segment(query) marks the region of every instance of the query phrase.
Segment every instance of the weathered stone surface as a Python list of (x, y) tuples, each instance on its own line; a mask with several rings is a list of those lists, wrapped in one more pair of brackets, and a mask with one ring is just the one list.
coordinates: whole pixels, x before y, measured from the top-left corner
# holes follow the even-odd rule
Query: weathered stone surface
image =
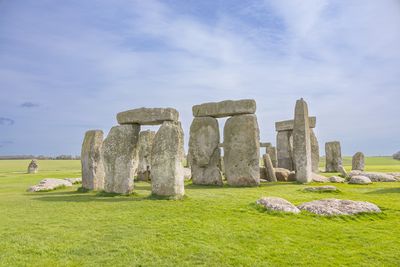
[(277, 151), (276, 147), (270, 146), (266, 148), (266, 152), (269, 156), (271, 160), (272, 164), (274, 168), (278, 167), (277, 152)]
[(38, 165), (37, 160), (35, 159), (33, 159), (28, 166), (28, 168), (27, 172), (30, 173), (37, 173), (39, 168)]
[(324, 183), (325, 183), (329, 182), (329, 179), (327, 177), (314, 173), (311, 174), (312, 180), (313, 182)]
[(301, 210), (306, 210), (306, 211), (320, 215), (328, 216), (341, 215), (352, 215), (360, 213), (380, 213), (381, 211), (378, 206), (372, 203), (367, 202), (347, 200), (333, 199), (323, 199), (321, 200), (317, 200), (301, 204), (297, 207)]
[(140, 181), (149, 181), (150, 179), (151, 167), (151, 152), (154, 138), (156, 133), (153, 131), (148, 130), (146, 131), (142, 131), (139, 133), (138, 150), (138, 160), (137, 179)]
[(152, 194), (162, 196), (170, 196), (179, 197), (184, 195), (184, 171), (182, 162), (184, 155), (184, 135), (180, 122), (173, 122), (165, 121), (156, 134), (153, 144), (152, 153), (152, 169), (151, 173), (152, 187)]
[(355, 175), (357, 176), (352, 176), (350, 180), (349, 179), (349, 184), (371, 184), (372, 182), (368, 177), (360, 175)]
[(133, 178), (136, 171), (135, 166), (137, 166), (137, 158), (138, 154), (137, 151), (140, 128), (139, 124), (134, 124), (130, 125), (124, 125), (112, 127), (106, 139), (103, 141), (102, 154), (105, 172), (105, 177), (104, 190), (108, 192), (126, 194), (131, 193), (133, 189)]
[(294, 182), (295, 180), (296, 182), (296, 176), (295, 171), (291, 171), (288, 177), (288, 181)]
[(262, 179), (263, 180), (268, 181), (267, 176), (266, 168), (264, 167), (260, 167), (260, 183)]
[(277, 163), (279, 168), (284, 168), (290, 170), (294, 170), (293, 161), (293, 146), (292, 131), (281, 131), (277, 133)]
[(189, 168), (184, 168), (184, 179), (186, 180), (190, 180), (192, 175), (191, 174), (191, 169)]
[(311, 187), (307, 187), (303, 189), (304, 191), (313, 192), (335, 192), (339, 190), (334, 186), (328, 185), (326, 186), (319, 186)]
[(119, 124), (130, 124), (151, 125), (157, 125), (161, 124), (165, 121), (179, 121), (179, 113), (176, 109), (172, 108), (139, 108), (125, 111), (117, 114), (117, 120)]
[(364, 158), (365, 158), (363, 153), (362, 152), (358, 152), (354, 154), (352, 158), (352, 170), (359, 170), (364, 171), (365, 165)]
[(400, 160), (400, 151), (394, 154), (393, 155), (393, 159)]
[(368, 177), (372, 182), (395, 182), (398, 180), (393, 176), (385, 173), (373, 172), (363, 172), (361, 175)]
[(245, 99), (243, 100), (228, 100), (220, 102), (216, 102), (206, 103), (199, 105), (195, 105), (192, 109), (194, 117), (211, 117), (218, 118), (232, 116), (237, 115), (250, 114), (254, 114), (256, 111), (256, 104), (255, 100), (249, 99)]
[(288, 201), (282, 198), (276, 197), (264, 197), (256, 201), (256, 204), (261, 205), (266, 209), (272, 211), (277, 211), (295, 213), (299, 213), (300, 211), (298, 208)]
[(398, 181), (400, 181), (400, 172), (389, 172), (391, 173), (387, 173), (387, 174), (392, 176)]
[(312, 165), (311, 152), (310, 131), (308, 115), (308, 110), (307, 103), (302, 99), (296, 101), (295, 114), (293, 134), (293, 159), (295, 167), (296, 174), (296, 178), (298, 182), (305, 183), (311, 182), (312, 178)]
[(289, 180), (289, 176), (291, 173), (291, 171), (287, 169), (281, 168), (276, 168), (274, 169), (275, 171), (275, 175), (278, 181), (287, 181)]
[(72, 184), (78, 184), (82, 183), (82, 178), (80, 177), (76, 178), (65, 178), (63, 179), (71, 183)]
[(220, 150), (219, 146), (220, 138), (219, 128), (217, 119), (210, 117), (198, 117), (193, 120), (190, 129), (189, 152), (191, 159), (192, 180), (194, 184), (207, 185), (223, 185), (220, 167)]
[(72, 183), (69, 181), (64, 179), (48, 178), (47, 178), (40, 181), (39, 184), (32, 186), (26, 191), (31, 192), (38, 192), (49, 191), (57, 189), (63, 187), (68, 187), (72, 186)]
[[(294, 128), (294, 120), (286, 120), (284, 121), (280, 121), (275, 123), (275, 128), (277, 132), (282, 131), (292, 131)], [(316, 124), (316, 117), (309, 117), (309, 127), (311, 128), (315, 128)]]
[(236, 186), (254, 186), (259, 185), (259, 177), (260, 173), (259, 168), (260, 151), (259, 146), (259, 129), (256, 116), (254, 115), (239, 115), (229, 118), (226, 122), (224, 128), (224, 156), (225, 174), (229, 185)]
[(344, 177), (348, 177), (348, 174), (344, 167), (341, 165), (338, 166), (339, 171), (343, 178)]
[(339, 166), (342, 165), (342, 161), (341, 150), (340, 142), (336, 141), (332, 141), (334, 142), (327, 142), (325, 145), (326, 165), (326, 172), (339, 172)]
[(317, 173), (319, 172), (319, 157), (320, 159), (319, 152), (319, 144), (317, 138), (313, 129), (310, 129), (310, 134), (311, 152), (312, 170), (312, 172)]
[(363, 173), (363, 171), (357, 170), (353, 170), (348, 173), (348, 177), (350, 177), (350, 178), (357, 175), (362, 175)]
[(99, 191), (104, 189), (104, 180), (105, 174), (102, 157), (103, 135), (103, 131), (99, 130), (90, 130), (85, 133), (84, 140), (82, 144), (81, 155), (82, 184), (82, 187), (86, 189)]
[(276, 182), (277, 180), (277, 179), (275, 175), (275, 171), (269, 155), (268, 154), (264, 154), (263, 156), (263, 160), (265, 168), (267, 179), (268, 181), (272, 182)]
[(332, 183), (344, 183), (345, 181), (345, 179), (341, 177), (337, 176), (331, 176), (333, 177), (329, 177), (329, 181)]

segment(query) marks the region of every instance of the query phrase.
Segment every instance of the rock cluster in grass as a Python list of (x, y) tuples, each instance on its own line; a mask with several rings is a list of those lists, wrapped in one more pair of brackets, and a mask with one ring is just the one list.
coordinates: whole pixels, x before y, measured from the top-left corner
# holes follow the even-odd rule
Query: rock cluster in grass
[(303, 210), (319, 215), (329, 216), (338, 215), (352, 215), (362, 213), (380, 213), (381, 211), (378, 206), (372, 203), (367, 202), (347, 200), (333, 199), (323, 199), (304, 203), (298, 206), (299, 210)]
[(29, 187), (27, 191), (30, 192), (42, 192), (54, 190), (60, 188), (73, 186), (71, 185), (82, 182), (81, 178), (69, 178), (61, 179), (51, 178), (47, 178), (42, 180), (36, 185)]
[(293, 213), (299, 213), (300, 211), (298, 208), (288, 201), (282, 198), (276, 197), (264, 197), (256, 201), (256, 204), (262, 205), (266, 210), (273, 211), (277, 211)]
[(360, 175), (355, 175), (351, 177), (349, 181), (349, 184), (363, 184), (363, 185), (367, 184), (371, 184), (372, 182), (368, 177)]
[(368, 177), (372, 182), (394, 182), (398, 181), (398, 180), (395, 175), (389, 174), (391, 173), (372, 172), (366, 172), (354, 170), (349, 173), (349, 177), (360, 176)]

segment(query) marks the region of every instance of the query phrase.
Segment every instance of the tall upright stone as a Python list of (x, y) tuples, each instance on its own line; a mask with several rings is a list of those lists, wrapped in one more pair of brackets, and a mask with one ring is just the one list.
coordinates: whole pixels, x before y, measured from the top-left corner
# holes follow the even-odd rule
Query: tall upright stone
[(273, 182), (277, 182), (277, 179), (275, 173), (274, 167), (269, 154), (264, 154), (263, 156), (263, 160), (265, 168), (267, 179), (268, 181)]
[(184, 153), (184, 135), (180, 122), (170, 121), (165, 121), (159, 129), (154, 138), (151, 159), (152, 157), (151, 166), (152, 194), (162, 196), (168, 196), (179, 197), (184, 195), (184, 169), (183, 165)]
[(154, 131), (146, 130), (147, 131), (142, 131), (139, 133), (138, 150), (138, 158), (139, 158), (138, 162), (137, 179), (140, 181), (149, 181), (150, 179), (151, 165), (151, 152), (154, 138), (156, 133)]
[(104, 179), (105, 175), (102, 157), (103, 135), (103, 131), (99, 130), (91, 130), (86, 132), (82, 146), (81, 153), (82, 187), (86, 189), (91, 190), (99, 191), (104, 189)]
[(29, 163), (27, 172), (31, 174), (31, 173), (35, 174), (33, 173), (37, 173), (39, 168), (38, 163), (36, 159), (32, 159), (34, 160), (30, 160), (32, 161)]
[(311, 151), (310, 130), (309, 123), (308, 110), (307, 103), (302, 99), (296, 101), (295, 113), (294, 117), (293, 138), (293, 157), (295, 166), (296, 178), (297, 181), (303, 183), (307, 183), (312, 181), (312, 166)]
[(194, 184), (205, 185), (223, 185), (220, 167), (220, 150), (219, 146), (220, 138), (219, 128), (217, 119), (210, 117), (195, 117), (191, 125), (190, 130), (189, 151), (191, 162), (192, 180)]
[(260, 146), (259, 130), (256, 115), (252, 114), (250, 115), (239, 115), (229, 118), (226, 122), (224, 128), (224, 156), (225, 174), (229, 185), (236, 186), (255, 186), (260, 184), (260, 170), (259, 163), (260, 157), (259, 144)]
[(319, 157), (320, 159), (319, 152), (319, 147), (318, 140), (313, 129), (314, 128), (310, 128), (310, 136), (311, 148), (312, 166), (312, 172), (317, 173), (319, 172)]
[(364, 171), (365, 165), (365, 158), (363, 153), (362, 152), (358, 152), (354, 154), (352, 158), (352, 170), (357, 170)]
[(278, 167), (280, 168), (284, 168), (290, 170), (294, 170), (293, 161), (293, 150), (292, 135), (292, 131), (287, 130), (289, 131), (279, 131), (277, 134), (277, 159)]
[(104, 188), (106, 192), (126, 194), (131, 193), (133, 189), (133, 178), (136, 171), (135, 166), (137, 166), (137, 151), (140, 128), (140, 125), (136, 124), (128, 124), (126, 125), (121, 125), (112, 127), (107, 137), (104, 141), (102, 154), (105, 171), (105, 184)]
[(266, 152), (269, 156), (272, 164), (274, 168), (277, 168), (278, 166), (277, 151), (276, 147), (272, 146), (268, 146), (267, 148), (266, 146)]
[(326, 172), (340, 172), (340, 170), (339, 166), (342, 165), (341, 149), (340, 142), (338, 141), (334, 141), (330, 142), (327, 142), (325, 145), (326, 166)]

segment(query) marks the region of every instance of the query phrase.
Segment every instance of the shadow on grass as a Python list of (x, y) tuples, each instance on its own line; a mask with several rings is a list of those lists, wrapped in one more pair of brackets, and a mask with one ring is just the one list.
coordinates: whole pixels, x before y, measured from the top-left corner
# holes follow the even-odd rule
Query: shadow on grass
[(368, 194), (379, 194), (396, 193), (400, 193), (400, 187), (398, 188), (389, 188), (379, 189), (365, 193)]

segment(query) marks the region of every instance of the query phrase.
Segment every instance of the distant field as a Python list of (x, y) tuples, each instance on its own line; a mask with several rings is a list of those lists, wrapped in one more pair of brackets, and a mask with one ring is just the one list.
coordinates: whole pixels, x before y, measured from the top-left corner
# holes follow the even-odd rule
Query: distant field
[[(46, 177), (80, 177), (80, 161), (39, 161), (40, 173), (31, 175), (25, 173), (29, 160), (14, 161), (0, 161), (0, 266), (233, 266), (400, 266), (400, 183), (376, 183), (366, 186), (339, 184), (341, 193), (305, 193), (300, 190), (306, 186), (293, 183), (270, 183), (254, 188), (244, 188), (197, 186), (187, 183), (185, 199), (178, 201), (150, 199), (150, 184), (143, 182), (135, 184), (135, 194), (128, 196), (105, 197), (94, 193), (77, 193), (78, 186), (45, 193), (29, 193), (24, 190)], [(383, 210), (383, 214), (328, 218), (315, 216), (303, 212), (298, 215), (277, 214), (262, 212), (253, 203), (262, 196), (276, 196), (285, 198), (295, 204), (322, 198), (336, 198), (369, 201), (376, 204)], [(388, 158), (367, 158), (367, 169), (371, 171), (400, 171), (400, 162)], [(346, 169), (350, 170), (349, 158), (345, 158)]]

